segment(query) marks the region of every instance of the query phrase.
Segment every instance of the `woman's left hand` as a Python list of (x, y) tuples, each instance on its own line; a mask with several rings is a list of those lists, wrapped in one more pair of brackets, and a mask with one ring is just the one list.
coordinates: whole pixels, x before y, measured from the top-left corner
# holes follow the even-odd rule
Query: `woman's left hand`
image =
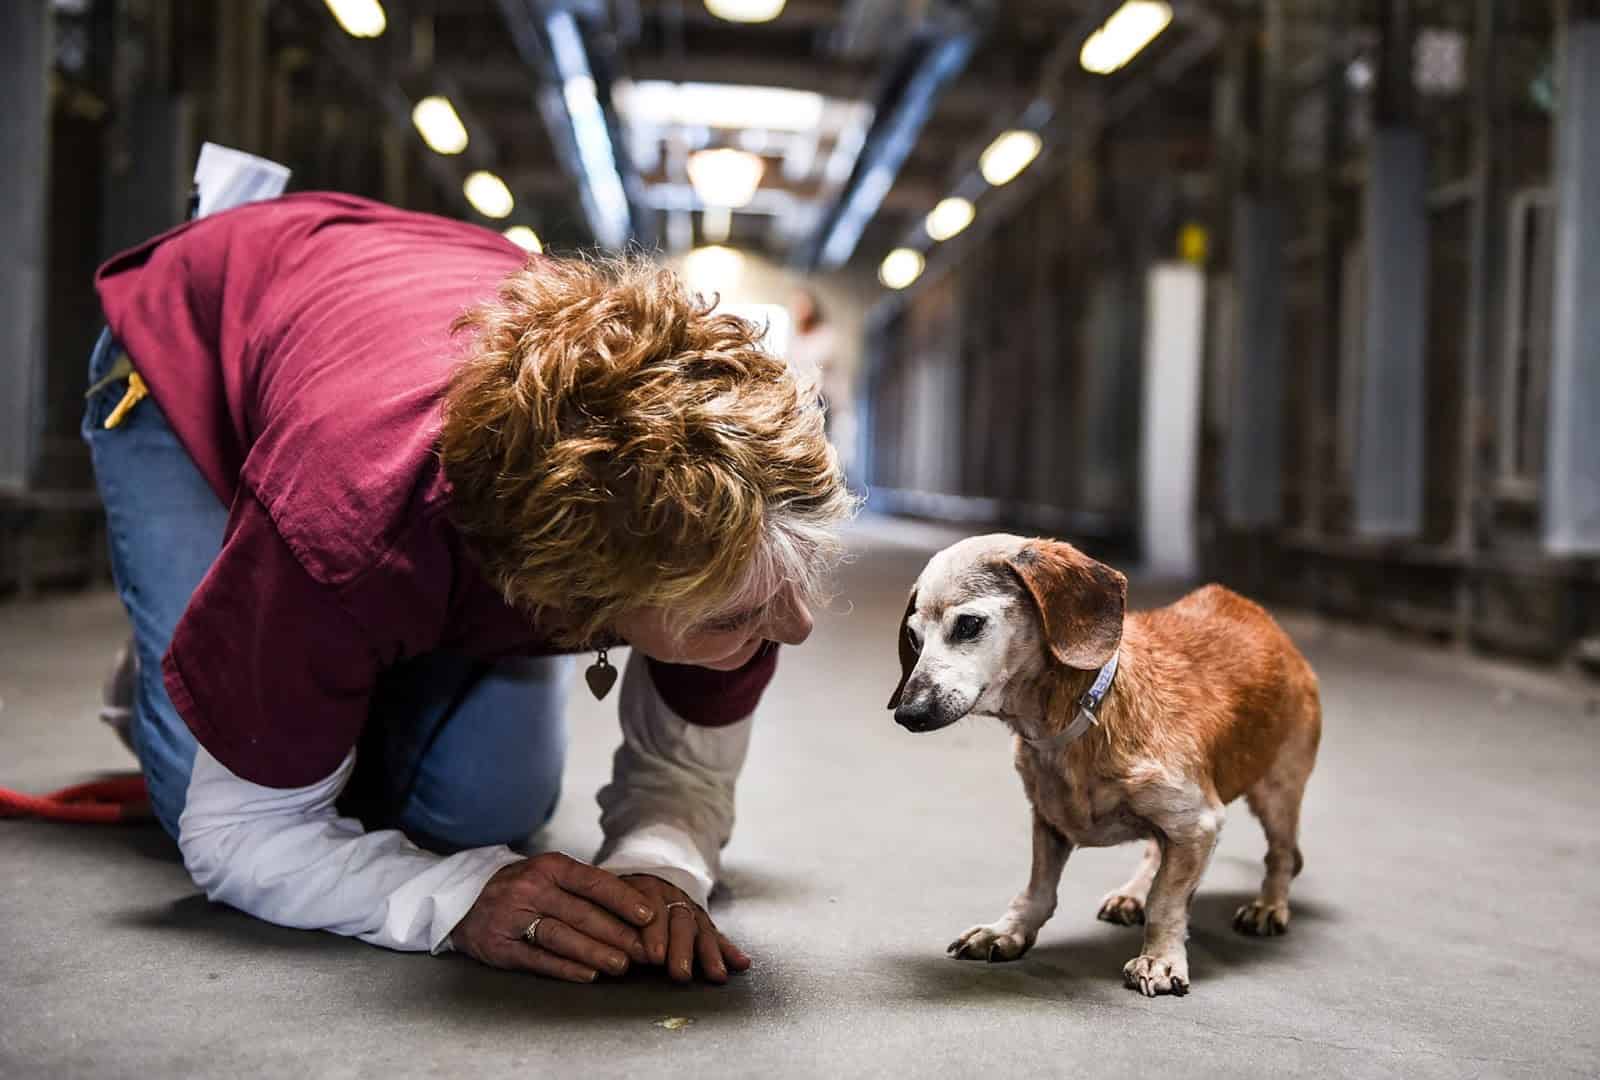
[(650, 874), (624, 875), (623, 880), (653, 903), (658, 913), (657, 917), (639, 931), (649, 963), (665, 964), (670, 978), (678, 982), (692, 981), (697, 966), (702, 977), (713, 983), (726, 983), (729, 970), (743, 972), (751, 966), (749, 957), (717, 930), (707, 913), (676, 886)]

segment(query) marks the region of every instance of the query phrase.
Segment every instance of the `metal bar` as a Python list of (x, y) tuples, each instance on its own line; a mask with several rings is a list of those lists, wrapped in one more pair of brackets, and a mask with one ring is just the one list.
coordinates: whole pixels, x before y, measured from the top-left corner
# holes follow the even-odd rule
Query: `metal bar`
[(1232, 381), (1224, 465), (1224, 502), (1226, 522), (1233, 527), (1258, 529), (1282, 523), (1282, 453), (1284, 300), (1282, 265), (1282, 212), (1279, 206), (1253, 196), (1239, 195), (1234, 204), (1233, 258), (1237, 285), (1239, 336), (1236, 365)]
[(1588, 3), (1580, 16), (1561, 25), (1561, 94), (1556, 121), (1557, 252), (1542, 529), (1544, 550), (1559, 554), (1600, 554), (1600, 423), (1600, 324), (1600, 258), (1600, 201), (1593, 196), (1600, 187), (1600, 18)]
[(49, 125), (48, 82), (51, 65), (51, 12), (47, 4), (37, 2), (0, 4), (0, 98), (10, 103), (0, 110), (0, 147), (4, 147), (6, 160), (0, 167), (0, 243), (5, 253), (0, 262), (0, 492), (21, 492), (28, 487), (36, 462), (44, 410), (46, 259)]
[[(1478, 523), (1484, 461), (1480, 445), (1480, 416), (1488, 361), (1495, 335), (1493, 323), (1494, 298), (1500, 294), (1503, 238), (1498, 230), (1499, 182), (1495, 155), (1499, 122), (1495, 89), (1496, 47), (1500, 15), (1500, 0), (1478, 0), (1473, 32), (1474, 128), (1474, 165), (1469, 247), (1470, 272), (1469, 295), (1465, 306), (1466, 334), (1461, 412), (1459, 483), (1454, 529), (1454, 546), (1470, 562), (1479, 547)], [(1469, 573), (1462, 573), (1456, 583), (1454, 636), (1459, 646), (1469, 643), (1475, 612), (1475, 582)]]
[(1356, 450), (1356, 529), (1366, 536), (1409, 536), (1420, 532), (1423, 512), (1424, 394), (1428, 226), (1425, 203), (1426, 147), (1419, 132), (1391, 127), (1375, 132), (1371, 145), (1371, 175), (1366, 196), (1366, 311), (1359, 434)]
[(1414, 124), (1415, 104), (1412, 70), (1413, 26), (1411, 0), (1383, 0), (1379, 9), (1381, 32), (1374, 113), (1378, 127), (1371, 138), (1365, 201), (1365, 319), (1354, 483), (1356, 531), (1367, 536), (1411, 536), (1421, 530), (1423, 504), (1425, 303), (1427, 271), (1426, 145)]
[(1318, 534), (1326, 528), (1327, 490), (1334, 474), (1329, 452), (1337, 422), (1327, 406), (1337, 401), (1343, 342), (1341, 320), (1335, 316), (1343, 307), (1345, 233), (1338, 166), (1345, 157), (1348, 98), (1345, 72), (1348, 61), (1349, 12), (1345, 4), (1330, 5), (1325, 24), (1325, 42), (1321, 88), (1324, 95), (1323, 166), (1321, 174), (1320, 206), (1321, 246), (1319, 253), (1322, 309), (1325, 314), (1319, 376), (1313, 384), (1312, 452), (1308, 454), (1303, 481), (1306, 501), (1305, 526)]

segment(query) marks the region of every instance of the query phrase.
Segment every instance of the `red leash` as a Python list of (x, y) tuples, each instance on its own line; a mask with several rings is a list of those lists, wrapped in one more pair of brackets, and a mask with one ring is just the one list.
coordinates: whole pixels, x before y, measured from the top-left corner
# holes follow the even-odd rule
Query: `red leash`
[(118, 823), (150, 820), (152, 816), (143, 775), (134, 773), (67, 787), (43, 796), (34, 796), (0, 788), (0, 817), (33, 817), (48, 821), (82, 823)]

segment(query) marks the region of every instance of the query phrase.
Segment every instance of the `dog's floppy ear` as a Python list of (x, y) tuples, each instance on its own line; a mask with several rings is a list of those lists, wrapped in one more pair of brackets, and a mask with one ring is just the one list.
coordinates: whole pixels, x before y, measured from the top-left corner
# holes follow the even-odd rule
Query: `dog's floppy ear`
[(918, 654), (911, 644), (908, 632), (908, 619), (915, 609), (917, 595), (914, 587), (898, 629), (898, 652), (901, 669), (899, 682), (890, 699), (887, 708), (892, 710), (898, 707), (906, 684), (917, 662)]
[(1127, 580), (1123, 574), (1087, 556), (1068, 544), (1051, 541), (1033, 541), (1005, 561), (1021, 580), (1036, 605), (1050, 653), (1061, 664), (1083, 671), (1094, 670), (1106, 664), (1119, 646), (1126, 603)]

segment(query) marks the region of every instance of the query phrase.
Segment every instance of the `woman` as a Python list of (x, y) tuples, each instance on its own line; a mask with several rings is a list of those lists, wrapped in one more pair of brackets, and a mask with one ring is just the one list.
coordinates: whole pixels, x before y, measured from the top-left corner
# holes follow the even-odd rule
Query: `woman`
[[(108, 515), (114, 573), (134, 628), (131, 734), (158, 816), (206, 895), (281, 925), (332, 930), (395, 949), (461, 950), (486, 963), (584, 982), (643, 962), (720, 982), (750, 962), (706, 917), (754, 709), (775, 668), (777, 645), (804, 642), (837, 525), (852, 509), (814, 392), (758, 347), (758, 328), (709, 311), (669, 274), (639, 262), (594, 263), (529, 257), (494, 232), (339, 195), (301, 194), (250, 205), (185, 225), (109, 261), (96, 278), (109, 329), (94, 353), (85, 430)], [(596, 650), (587, 681), (602, 696), (615, 676), (604, 649), (632, 645), (619, 699), (624, 741), (600, 800), (605, 843), (595, 868), (553, 853), (525, 859), (509, 849), (548, 819), (560, 788), (569, 651)]]

